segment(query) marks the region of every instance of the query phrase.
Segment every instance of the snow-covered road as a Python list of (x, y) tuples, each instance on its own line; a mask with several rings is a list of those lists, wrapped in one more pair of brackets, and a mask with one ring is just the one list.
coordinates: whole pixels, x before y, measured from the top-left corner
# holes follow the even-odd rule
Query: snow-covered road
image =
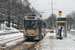
[(0, 49), (4, 49), (12, 46), (16, 46), (15, 45), (20, 43), (25, 40), (23, 37), (23, 33), (14, 33), (16, 34), (11, 34), (0, 36)]
[(21, 33), (15, 33), (17, 34), (13, 34), (2, 36), (0, 36), (0, 44), (7, 43), (9, 41), (15, 40), (13, 39), (23, 38), (23, 34)]

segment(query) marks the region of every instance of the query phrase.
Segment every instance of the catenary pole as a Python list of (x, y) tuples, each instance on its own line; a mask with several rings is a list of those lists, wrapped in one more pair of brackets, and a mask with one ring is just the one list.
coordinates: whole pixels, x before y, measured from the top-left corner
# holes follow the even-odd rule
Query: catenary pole
[(53, 25), (53, 0), (51, 0), (52, 10), (52, 27)]

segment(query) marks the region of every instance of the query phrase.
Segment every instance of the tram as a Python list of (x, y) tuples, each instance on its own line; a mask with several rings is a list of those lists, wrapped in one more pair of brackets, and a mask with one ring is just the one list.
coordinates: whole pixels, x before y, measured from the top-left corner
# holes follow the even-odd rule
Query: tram
[(36, 40), (40, 40), (46, 35), (45, 30), (46, 26), (45, 22), (43, 22), (40, 16), (32, 15), (30, 16), (25, 16), (24, 21), (24, 30), (23, 28), (24, 36), (25, 40), (26, 38), (29, 39), (27, 38), (32, 38)]

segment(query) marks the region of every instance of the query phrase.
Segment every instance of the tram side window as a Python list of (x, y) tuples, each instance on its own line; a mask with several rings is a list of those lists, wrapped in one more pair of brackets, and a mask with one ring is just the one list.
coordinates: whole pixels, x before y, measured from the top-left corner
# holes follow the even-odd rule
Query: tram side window
[(46, 24), (47, 23), (43, 22), (43, 27), (46, 28)]
[(42, 27), (42, 22), (40, 21), (38, 21), (38, 27)]

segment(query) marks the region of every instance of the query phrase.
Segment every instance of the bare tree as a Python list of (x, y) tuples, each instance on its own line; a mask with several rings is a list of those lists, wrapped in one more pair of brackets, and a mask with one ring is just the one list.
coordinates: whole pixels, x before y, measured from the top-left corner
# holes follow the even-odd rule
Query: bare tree
[(72, 25), (73, 25), (74, 21), (74, 20), (71, 16), (73, 15), (69, 14), (67, 15), (68, 27), (70, 24), (70, 30)]
[(47, 26), (50, 28), (52, 25), (52, 16), (53, 18), (53, 24), (55, 27), (56, 15), (55, 14), (51, 14), (46, 20)]
[[(0, 19), (4, 19), (3, 18), (7, 19), (7, 20), (9, 24), (7, 25), (9, 25), (12, 20), (13, 22), (11, 23), (15, 23), (14, 22), (18, 25), (20, 24), (21, 26), (23, 23), (23, 19), (26, 14), (30, 13), (34, 13), (30, 7), (30, 2), (29, 4), (28, 0), (24, 0), (24, 2), (21, 1), (23, 0), (0, 0)], [(26, 4), (26, 5), (25, 6), (25, 4)]]

